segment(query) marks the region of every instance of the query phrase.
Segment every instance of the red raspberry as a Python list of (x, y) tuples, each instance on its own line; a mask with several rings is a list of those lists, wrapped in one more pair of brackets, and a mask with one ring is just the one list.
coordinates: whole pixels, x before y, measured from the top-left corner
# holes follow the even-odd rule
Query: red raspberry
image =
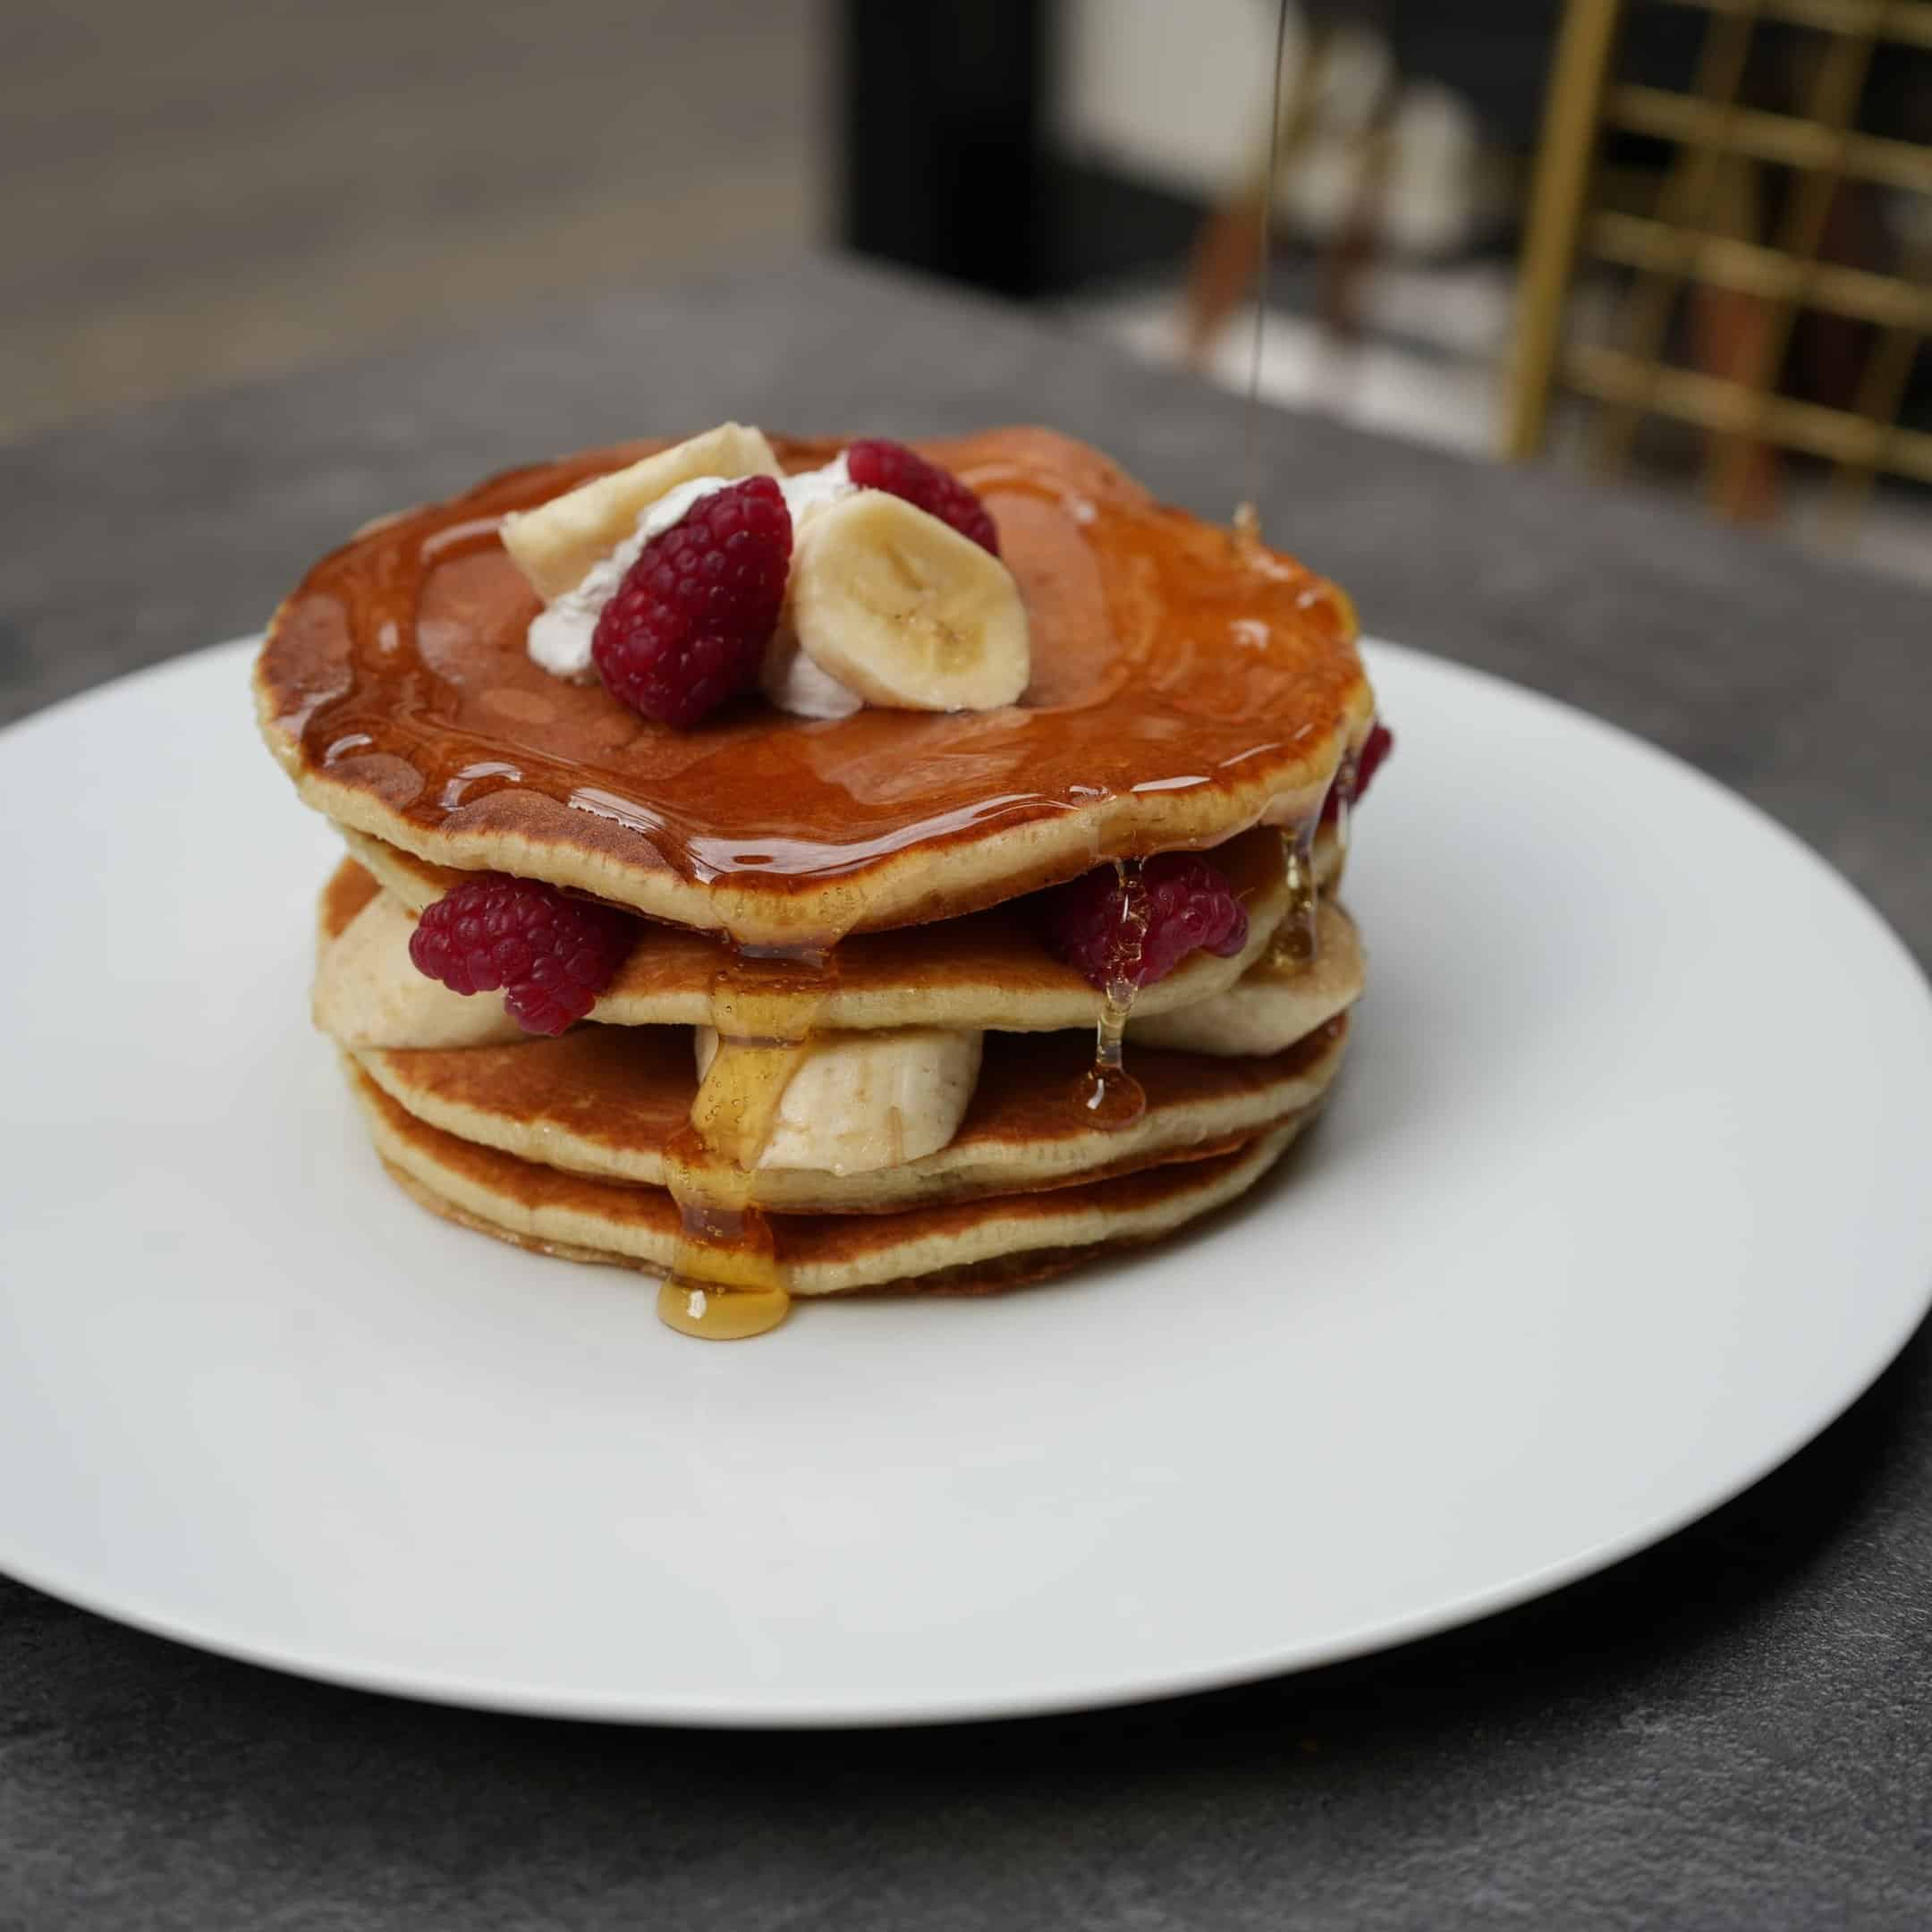
[(606, 686), (619, 699), (644, 715), (681, 729), (691, 727), (724, 700), (755, 684), (783, 603), (792, 548), (791, 518), (776, 479), (760, 476), (742, 479), (700, 499), (678, 523), (647, 544), (601, 613), (592, 640), (592, 658)]
[(1248, 940), (1248, 914), (1224, 876), (1205, 859), (1193, 853), (1170, 852), (1148, 858), (1128, 885), (1109, 864), (1042, 895), (1044, 937), (1049, 950), (1073, 966), (1098, 989), (1122, 980), (1137, 989), (1163, 979), (1188, 955), (1201, 948), (1224, 958), (1240, 953)]
[(992, 518), (978, 496), (956, 477), (930, 462), (903, 445), (886, 439), (868, 438), (852, 443), (846, 451), (847, 470), (853, 484), (894, 494), (942, 521), (995, 555), (999, 555), (998, 538)]
[(614, 907), (569, 896), (547, 883), (486, 872), (455, 887), (422, 911), (410, 942), (411, 959), (419, 971), (462, 995), (503, 989), (506, 1012), (527, 1031), (555, 1036), (588, 1013), (621, 966), (635, 938), (635, 920)]
[[(1374, 775), (1393, 748), (1393, 733), (1379, 721), (1374, 724), (1359, 754), (1350, 801), (1352, 806), (1364, 796)], [(1324, 823), (1331, 821), (1337, 818), (1340, 801), (1340, 787), (1333, 785), (1325, 800), (1321, 817)]]

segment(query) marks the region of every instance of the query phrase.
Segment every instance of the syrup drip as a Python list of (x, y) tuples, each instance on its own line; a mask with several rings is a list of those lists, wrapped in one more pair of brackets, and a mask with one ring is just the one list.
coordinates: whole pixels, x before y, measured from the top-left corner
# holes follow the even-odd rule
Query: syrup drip
[(713, 979), (709, 1004), (719, 1046), (692, 1103), (690, 1119), (666, 1148), (667, 1186), (680, 1211), (681, 1232), (670, 1275), (659, 1291), (659, 1318), (679, 1332), (706, 1339), (737, 1339), (766, 1332), (784, 1320), (791, 1304), (786, 1275), (768, 1217), (752, 1199), (755, 1169), (769, 1141), (784, 1090), (809, 1051), (814, 1024), (836, 983), (835, 954), (805, 952), (783, 955), (733, 953)]
[(1260, 536), (1258, 504), (1261, 490), (1259, 436), (1261, 377), (1267, 314), (1276, 180), (1279, 172), (1282, 128), (1282, 91), (1290, 0), (1278, 0), (1270, 96), (1269, 137), (1266, 173), (1258, 198), (1255, 303), (1245, 413), (1245, 472), (1248, 495), (1236, 509), (1233, 524), (1237, 536), (1259, 543)]
[(659, 1320), (680, 1333), (703, 1340), (720, 1341), (743, 1339), (767, 1333), (783, 1321), (789, 1311), (792, 1297), (784, 1291), (741, 1290), (727, 1293), (674, 1277), (661, 1284), (657, 1308)]
[(1146, 930), (1145, 899), (1139, 890), (1142, 861), (1136, 858), (1113, 861), (1122, 890), (1123, 910), (1120, 930), (1120, 968), (1105, 987), (1105, 1006), (1097, 1024), (1095, 1060), (1081, 1080), (1076, 1099), (1090, 1123), (1111, 1131), (1132, 1126), (1146, 1112), (1145, 1092), (1123, 1067), (1123, 1038), (1138, 990), (1135, 978)]
[(1359, 750), (1350, 750), (1345, 753), (1331, 790), (1334, 809), (1333, 820), (1338, 857), (1345, 857), (1348, 852), (1351, 834), (1352, 804), (1359, 783), (1360, 754)]
[(1305, 970), (1315, 962), (1318, 951), (1318, 887), (1313, 849), (1320, 818), (1316, 815), (1283, 832), (1284, 866), (1289, 894), (1288, 909), (1270, 944), (1267, 962), (1275, 969)]

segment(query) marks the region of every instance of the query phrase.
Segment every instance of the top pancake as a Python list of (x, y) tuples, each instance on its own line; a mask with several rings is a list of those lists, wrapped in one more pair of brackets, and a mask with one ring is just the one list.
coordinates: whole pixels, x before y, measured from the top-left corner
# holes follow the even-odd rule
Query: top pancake
[[(539, 604), (499, 543), (499, 520), (662, 446), (632, 444), (499, 477), (446, 504), (412, 512), (369, 530), (318, 565), (276, 614), (256, 671), (264, 734), (307, 800), (335, 818), (439, 864), (546, 878), (754, 945), (826, 945), (848, 933), (951, 917), (1080, 873), (1100, 859), (1216, 843), (1258, 820), (1294, 822), (1317, 811), (1344, 750), (1365, 735), (1373, 709), (1345, 597), (1290, 558), (1157, 503), (1093, 450), (1043, 429), (1006, 429), (919, 447), (981, 494), (1030, 613), (1033, 679), (1018, 706), (947, 716), (868, 708), (844, 720), (803, 721), (749, 698), (683, 733), (640, 718), (600, 689), (555, 679), (528, 658), (524, 633)], [(828, 462), (841, 444), (774, 439), (788, 470)]]

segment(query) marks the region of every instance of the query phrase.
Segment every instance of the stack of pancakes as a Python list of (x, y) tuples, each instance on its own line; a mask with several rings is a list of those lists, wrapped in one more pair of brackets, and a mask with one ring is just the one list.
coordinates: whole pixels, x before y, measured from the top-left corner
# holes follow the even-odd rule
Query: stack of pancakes
[[(1336, 1073), (1363, 970), (1354, 928), (1333, 896), (1344, 854), (1349, 762), (1374, 719), (1346, 598), (1288, 557), (1157, 503), (1092, 450), (1042, 430), (1003, 430), (919, 448), (982, 496), (1028, 608), (1033, 675), (1021, 704), (959, 716), (883, 711), (807, 722), (747, 699), (681, 734), (537, 667), (524, 648), (538, 601), (500, 545), (499, 520), (649, 453), (637, 444), (518, 472), (371, 529), (317, 566), (276, 614), (256, 674), (263, 732), (305, 799), (338, 824), (351, 852), (323, 890), (315, 1004), (389, 1172), (417, 1199), (453, 1220), (550, 1253), (638, 1267), (673, 1278), (661, 1307), (678, 1326), (728, 1335), (770, 1326), (791, 1297), (890, 1288), (981, 1289), (1040, 1278), (1106, 1249), (1151, 1241), (1233, 1199), (1267, 1170), (1318, 1109)], [(639, 941), (587, 1021), (554, 1038), (521, 1035), (493, 997), (462, 997), (413, 970), (408, 940), (420, 910), (479, 869), (540, 880), (641, 913)], [(1039, 894), (1094, 867), (1182, 849), (1207, 853), (1248, 911), (1247, 943), (1230, 958), (1199, 951), (1129, 1001), (1099, 989), (1043, 944)], [(932, 1029), (980, 1036), (976, 1078), (945, 1144), (913, 1152), (886, 1113), (861, 1136), (785, 1114), (783, 1097), (814, 1055), (928, 1038)], [(699, 1113), (732, 1133), (693, 1133), (700, 1028), (723, 1036)], [(787, 471), (826, 462), (837, 444), (775, 441)]]

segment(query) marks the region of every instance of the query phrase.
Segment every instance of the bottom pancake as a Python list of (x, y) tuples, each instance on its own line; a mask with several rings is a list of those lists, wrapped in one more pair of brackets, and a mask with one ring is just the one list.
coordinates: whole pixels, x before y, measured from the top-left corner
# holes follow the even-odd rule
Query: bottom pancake
[[(962, 1291), (1004, 1286), (1060, 1272), (1108, 1248), (1149, 1242), (1233, 1201), (1263, 1175), (1318, 1111), (1318, 1102), (1229, 1152), (1041, 1192), (921, 1207), (894, 1214), (770, 1216), (777, 1253), (792, 1295), (818, 1296), (884, 1289)], [(679, 1235), (679, 1211), (664, 1189), (599, 1180), (542, 1165), (445, 1133), (411, 1114), (350, 1061), (344, 1065), (384, 1163), (415, 1199), (446, 1217), (520, 1245), (569, 1258), (614, 1263), (663, 1275), (671, 1269)]]

